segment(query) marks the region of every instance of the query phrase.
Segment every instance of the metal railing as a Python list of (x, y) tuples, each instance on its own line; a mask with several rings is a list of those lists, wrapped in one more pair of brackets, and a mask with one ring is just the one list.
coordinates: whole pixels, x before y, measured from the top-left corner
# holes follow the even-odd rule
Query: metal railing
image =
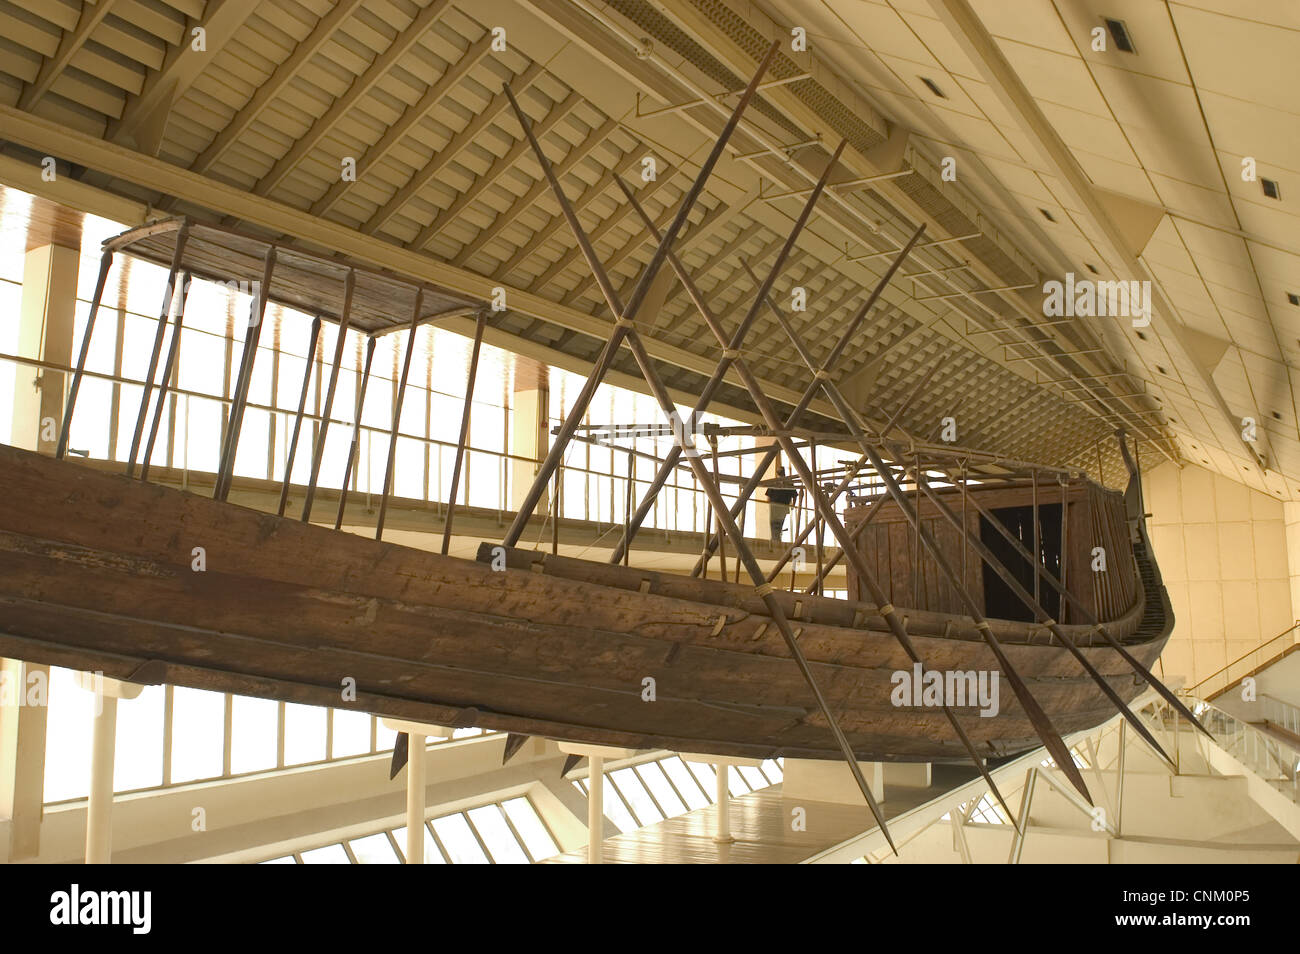
[(1225, 752), (1296, 803), (1300, 805), (1300, 749), (1261, 731), (1253, 725), (1234, 716), (1206, 701), (1193, 700), (1192, 711)]
[(1291, 627), (1188, 688), (1188, 694), (1210, 701), (1221, 695), (1244, 678), (1254, 674), (1274, 663), (1300, 646), (1300, 620), (1296, 620)]

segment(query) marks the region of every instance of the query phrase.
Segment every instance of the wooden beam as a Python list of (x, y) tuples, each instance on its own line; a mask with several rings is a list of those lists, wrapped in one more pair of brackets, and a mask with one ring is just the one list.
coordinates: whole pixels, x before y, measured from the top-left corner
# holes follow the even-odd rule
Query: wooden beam
[[(383, 229), (394, 216), (413, 198), (418, 195), (459, 152), (474, 141), (509, 105), (505, 94), (499, 91), (485, 106), (476, 113), (469, 123), (419, 169), (412, 176), (360, 229), (366, 234), (374, 234)], [(509, 80), (517, 94), (521, 94), (540, 78), (544, 70), (540, 64), (532, 63), (521, 72)]]
[[(408, 106), (396, 122), (388, 128), (378, 142), (366, 150), (365, 155), (358, 159), (356, 167), (356, 180), (360, 179), (386, 157), (391, 150), (447, 96), (483, 59), (491, 50), (492, 38), (490, 32), (468, 47), (426, 91), (415, 104)], [(312, 214), (324, 215), (337, 203), (353, 182), (340, 178), (311, 208)]]
[(292, 53), (276, 67), (270, 78), (259, 86), (250, 99), (227, 125), (190, 165), (191, 170), (200, 173), (206, 172), (216, 164), (228, 148), (233, 145), (262, 113), (265, 108), (284, 88), (307, 62), (319, 52), (334, 35), (342, 24), (361, 6), (364, 0), (337, 0), (328, 13), (320, 19), (307, 37), (294, 45)]
[[(259, 4), (259, 0), (210, 0), (205, 7), (202, 21), (188, 20), (178, 45), (168, 50), (161, 69), (149, 75), (141, 92), (128, 100), (120, 120), (109, 125), (109, 138), (116, 142), (136, 146), (143, 152), (156, 155), (166, 129), (168, 116), (173, 105), (183, 97), (195, 80), (243, 25)], [(200, 26), (205, 32), (205, 50), (195, 50), (193, 31)]]
[(52, 86), (102, 21), (112, 10), (114, 0), (101, 0), (91, 5), (83, 4), (75, 29), (65, 31), (54, 54), (45, 58), (36, 77), (23, 91), (18, 102), (19, 108), (30, 111)]
[[(391, 268), (482, 301), (491, 300), (494, 286), (505, 286), (510, 309), (604, 341), (608, 337), (609, 321), (562, 305), (534, 293), (449, 264), (292, 207), (190, 171), (129, 148), (69, 128), (58, 123), (0, 103), (0, 123), (7, 139), (46, 155), (76, 156), (80, 163), (105, 174), (166, 194), (185, 197), (188, 201), (317, 246), (327, 247), (379, 268)], [(646, 348), (656, 359), (707, 376), (715, 363), (695, 351), (646, 338)], [(505, 334), (492, 343), (524, 354), (528, 342)], [(798, 392), (778, 384), (770, 384), (769, 395), (784, 402), (798, 399)], [(754, 411), (734, 408), (722, 411), (743, 420), (754, 420)], [(577, 362), (570, 356), (554, 352), (558, 365), (572, 369)], [(823, 400), (814, 404), (811, 410), (826, 417), (832, 411)], [(622, 379), (633, 385), (631, 375)]]
[(433, 0), (404, 29), (400, 30), (391, 45), (376, 57), (362, 75), (353, 80), (347, 90), (332, 103), (326, 111), (255, 186), (253, 191), (260, 196), (266, 196), (305, 158), (317, 149), (321, 141), (340, 119), (360, 102), (392, 69), (399, 60), (412, 49), (450, 6), (451, 0)]

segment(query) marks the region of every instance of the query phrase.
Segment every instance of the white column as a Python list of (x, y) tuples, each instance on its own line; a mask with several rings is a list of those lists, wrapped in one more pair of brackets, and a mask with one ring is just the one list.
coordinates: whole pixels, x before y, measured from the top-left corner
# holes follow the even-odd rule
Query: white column
[(588, 796), (588, 864), (603, 864), (603, 848), (604, 826), (603, 797), (604, 766), (607, 759), (626, 759), (637, 755), (637, 750), (606, 746), (561, 741), (556, 744), (562, 753), (587, 757), (589, 761)]
[(717, 828), (714, 841), (720, 843), (729, 843), (735, 840), (730, 834), (729, 819), (729, 766), (725, 763), (715, 764), (716, 780), (716, 806), (718, 814), (717, 821)]
[(98, 703), (98, 711), (94, 717), (90, 785), (87, 811), (85, 864), (107, 864), (111, 862), (112, 835), (113, 781), (115, 762), (115, 737), (117, 721), (117, 698), (105, 695)]
[(91, 773), (87, 811), (85, 860), (87, 864), (107, 864), (111, 862), (112, 842), (112, 819), (114, 795), (115, 742), (119, 699), (136, 699), (145, 686), (104, 677), (101, 673), (80, 672), (75, 675), (78, 686), (94, 695), (94, 710), (92, 736)]
[[(40, 830), (44, 797), (47, 709), (45, 703), (27, 704), (26, 694), (38, 684), (48, 689), (49, 667), (0, 658), (0, 670), (13, 690), (0, 704), (0, 817), (9, 818), (8, 837), (0, 842), (0, 863), (36, 858), (40, 850)], [(70, 366), (72, 359), (81, 224), (62, 217), (58, 235), (35, 235), (35, 223), (28, 235), (15, 353), (23, 357)], [(65, 374), (22, 363), (14, 365), (10, 445), (53, 455), (62, 418)]]
[(603, 864), (603, 791), (604, 757), (594, 754), (590, 759), (588, 810), (588, 864)]
[(731, 767), (736, 766), (760, 767), (762, 763), (760, 759), (692, 753), (679, 753), (681, 758), (686, 762), (711, 765), (715, 771), (716, 791), (715, 803), (717, 812), (716, 830), (713, 840), (719, 844), (728, 844), (735, 841), (730, 831), (729, 806), (730, 806), (729, 777)]
[(406, 864), (424, 864), (427, 769), (427, 741), (428, 737), (449, 738), (455, 733), (452, 727), (385, 718), (380, 719), (386, 728), (408, 734), (408, 759), (406, 769)]
[(408, 864), (424, 864), (424, 826), (426, 778), (426, 737), (422, 734), (410, 733), (408, 741), (407, 790), (406, 808), (407, 842), (406, 858)]

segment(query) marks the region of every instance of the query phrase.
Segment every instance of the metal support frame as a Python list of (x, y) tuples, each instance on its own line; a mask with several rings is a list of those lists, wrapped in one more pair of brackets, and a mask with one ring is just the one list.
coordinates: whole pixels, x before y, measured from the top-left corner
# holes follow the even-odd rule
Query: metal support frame
[(389, 434), (389, 443), (380, 505), (377, 517), (375, 539), (381, 540), (392, 485), (400, 420), (413, 352), (416, 340), (416, 334), (423, 303), (424, 291), (421, 286), (416, 292), (411, 321), (408, 332), (402, 368), (395, 398), (392, 423)]
[(322, 324), (321, 316), (317, 315), (312, 322), (309, 346), (307, 352), (302, 385), (291, 438), (288, 444), (285, 470), (277, 512), (278, 516), (283, 516), (286, 509), (293, 467), (295, 460), (313, 367), (313, 363)]
[(372, 362), (377, 343), (376, 338), (368, 337), (364, 362), (364, 367), (355, 405), (355, 413), (353, 431), (341, 486), (339, 504), (334, 529), (341, 528), (349, 492), (349, 487), (359, 448), (362, 413), (371, 370)]
[[(453, 467), (450, 490), (441, 543), (441, 553), (446, 555), (449, 551), (463, 459), (469, 437), (472, 409), (472, 402), (482, 342), (486, 324), (486, 313), (480, 310), (476, 323), (475, 334), (468, 373), (458, 442)], [(555, 520), (558, 527), (558, 514)]]
[(311, 514), (320, 468), (323, 456), (350, 320), (355, 284), (355, 272), (349, 268), (344, 279), (344, 289), (343, 306), (338, 326), (334, 356), (324, 406), (322, 410), (320, 427), (314, 447), (310, 474), (301, 517), (302, 522), (308, 522)]
[(173, 328), (172, 337), (164, 363), (159, 385), (159, 391), (152, 420), (141, 463), (140, 480), (147, 480), (154, 448), (161, 423), (162, 415), (179, 350), (182, 334), (185, 311), (190, 291), (192, 278), (189, 272), (183, 272), (180, 296)]
[(270, 246), (265, 254), (263, 275), (256, 298), (250, 303), (250, 316), (244, 342), (244, 347), (214, 492), (214, 499), (225, 501), (228, 495), (233, 474), (234, 463), (255, 360), (269, 297), (270, 285), (277, 255), (276, 246)]

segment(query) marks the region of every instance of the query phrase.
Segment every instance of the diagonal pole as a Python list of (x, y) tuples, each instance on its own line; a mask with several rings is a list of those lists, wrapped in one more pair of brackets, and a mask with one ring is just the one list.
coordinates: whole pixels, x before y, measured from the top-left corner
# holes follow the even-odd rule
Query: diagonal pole
[(105, 251), (102, 255), (89, 315), (83, 335), (77, 363), (68, 394), (55, 455), (56, 459), (62, 459), (66, 456), (70, 435), (70, 426), (86, 364), (92, 335), (102, 300), (107, 278), (113, 259), (113, 252)]
[[(962, 602), (985, 643), (993, 653), (1021, 705), (1048, 752), (1080, 793), (1091, 801), (1086, 785), (1061, 737), (1010, 661), (970, 592), (962, 583), (929, 532), (924, 529), (917, 512), (873, 446), (865, 439), (859, 418), (827, 376), (818, 382), (878, 472), (889, 494)], [(768, 305), (803, 360), (812, 367), (814, 362), (797, 333), (776, 305), (769, 301)], [(841, 547), (857, 574), (861, 575), (867, 566), (857, 549), (841, 542)], [(918, 488), (923, 482), (923, 475), (918, 465), (916, 476)]]
[[(665, 254), (685, 224), (710, 176), (778, 49), (781, 41), (773, 41), (750, 83), (742, 94), (732, 114), (682, 202), (664, 238), (639, 278), (625, 309), (616, 310), (614, 328), (549, 451), (504, 538), (505, 545), (514, 545), (522, 534), (591, 401), (613, 362), (664, 261)], [(505, 92), (529, 143), (538, 157), (549, 184), (558, 197), (563, 198), (563, 191), (533, 132), (531, 124), (507, 84)], [(585, 233), (579, 241), (587, 241)]]
[(151, 461), (172, 376), (178, 354), (183, 327), (185, 312), (192, 280), (189, 272), (184, 272), (182, 276), (181, 293), (174, 323), (172, 337), (164, 363), (159, 385), (159, 392), (141, 462), (140, 481), (147, 481)]
[(305, 409), (305, 405), (310, 383), (312, 368), (322, 323), (322, 316), (318, 315), (313, 319), (309, 345), (307, 349), (303, 379), (298, 407), (296, 412), (292, 436), (289, 441), (283, 482), (277, 512), (279, 516), (283, 516), (286, 509), (291, 480)]
[(389, 442), (381, 501), (377, 517), (375, 540), (381, 540), (390, 494), (391, 494), (400, 421), (411, 362), (416, 342), (418, 326), (423, 305), (424, 290), (421, 286), (416, 292), (412, 316), (409, 328), (400, 379), (397, 385), (397, 391), (389, 437)]
[(350, 268), (345, 275), (343, 305), (338, 325), (334, 356), (324, 406), (321, 413), (320, 429), (314, 446), (310, 474), (301, 516), (301, 522), (308, 522), (312, 509), (337, 387), (350, 319), (355, 283), (355, 272)]
[[(718, 339), (724, 351), (713, 373), (705, 384), (685, 428), (693, 434), (699, 421), (738, 355), (741, 346), (756, 320), (762, 306), (761, 299), (756, 299), (729, 340), (725, 336)], [(828, 181), (847, 143), (841, 141), (816, 184), (761, 287), (770, 289), (792, 251)], [(681, 450), (675, 445), (666, 456), (628, 524), (624, 537), (614, 549), (610, 562), (617, 563), (648, 514), (657, 496), (680, 459)], [(639, 205), (633, 194), (619, 176), (615, 178), (619, 188), (632, 203)], [(743, 506), (732, 511), (734, 519), (743, 510)], [(771, 460), (769, 456), (759, 472), (764, 471)], [(702, 570), (707, 554), (697, 566), (697, 570)], [(657, 228), (651, 228), (651, 234), (658, 237)], [(719, 532), (715, 532), (712, 540), (720, 540)]]
[(472, 407), (472, 402), (482, 342), (486, 324), (486, 312), (480, 311), (477, 319), (474, 339), (468, 372), (459, 437), (454, 462), (447, 508), (441, 545), (441, 554), (446, 555), (449, 550), (463, 460), (469, 435)]
[(169, 273), (160, 310), (155, 338), (144, 383), (141, 400), (125, 473), (128, 477), (133, 476), (137, 457), (144, 434), (144, 429), (154, 385), (154, 379), (169, 318), (177, 292), (176, 281), (186, 247), (189, 231), (189, 222), (187, 218), (181, 226), (176, 239)]
[(334, 529), (339, 530), (342, 523), (349, 494), (349, 486), (357, 459), (361, 434), (364, 403), (370, 377), (372, 362), (378, 340), (372, 335), (368, 337), (363, 370), (356, 401), (352, 436), (340, 491), (339, 505), (335, 522)]
[(250, 304), (250, 316), (245, 335), (243, 352), (229, 419), (214, 492), (214, 499), (226, 501), (233, 478), (233, 471), (253, 370), (269, 297), (270, 285), (277, 256), (277, 248), (272, 244), (265, 254), (263, 276), (256, 297)]
[[(832, 370), (838, 363), (848, 344), (895, 274), (925, 232), (924, 222), (899, 252), (878, 283), (847, 325), (821, 366), (814, 373), (814, 380), (809, 384), (800, 400), (787, 418), (784, 427), (772, 425), (782, 430), (788, 430), (796, 425), (811, 403), (818, 389), (819, 379), (828, 379)], [(737, 513), (745, 506), (762, 479), (762, 475), (780, 451), (780, 444), (774, 444), (771, 449), (762, 459), (740, 492), (732, 512)], [(706, 543), (705, 554), (710, 553), (717, 544), (716, 535)]]
[[(981, 540), (973, 536), (967, 541), (985, 564), (999, 576), (1025, 605), (1035, 613), (1040, 623), (1044, 624), (1098, 684), (1103, 692), (1155, 751), (1172, 765), (1172, 760), (1143, 724), (1097, 671), (1041, 604), (1025, 588)], [(968, 496), (968, 502), (1035, 570), (1038, 575), (1053, 587), (1059, 582), (1005, 525), (988, 511), (975, 498)], [(923, 477), (918, 474), (918, 486), (945, 519), (954, 526), (960, 528), (961, 520), (946, 504)], [(1058, 591), (1069, 600), (1073, 597), (1058, 587)], [(1100, 628), (1094, 616), (1089, 624)], [(1085, 609), (1085, 618), (1089, 615)]]
[[(694, 434), (674, 427), (674, 441), (685, 457), (697, 482), (703, 487), (727, 535), (736, 547), (737, 557), (745, 568), (817, 703), (870, 809), (886, 839), (894, 847), (881, 811), (862, 773), (855, 754), (819, 685), (773, 590), (733, 518), (717, 483), (712, 478), (694, 441)], [(579, 245), (612, 312), (618, 316), (626, 313), (603, 267), (597, 258), (568, 200), (551, 173), (552, 188)], [(625, 339), (666, 420), (677, 420), (677, 409), (643, 345), (636, 328), (628, 328)], [(550, 164), (535, 143), (535, 151), (545, 170)], [(675, 261), (665, 240), (660, 241), (660, 250)]]
[[(842, 552), (846, 553), (856, 572), (871, 593), (880, 614), (886, 621), (894, 637), (914, 665), (925, 666), (907, 632), (905, 624), (852, 542), (790, 438), (779, 436), (772, 455), (784, 449), (827, 525), (840, 543)], [(670, 263), (706, 324), (717, 337), (722, 338), (722, 328), (678, 258), (670, 254)], [(944, 714), (995, 797), (1006, 807), (1006, 803), (972, 741), (949, 706), (943, 705)], [(738, 357), (734, 365), (769, 428), (778, 429), (776, 413), (742, 358)], [(807, 403), (818, 381), (830, 378), (824, 367), (815, 373), (813, 384), (786, 425), (792, 427), (795, 417)], [(629, 196), (647, 228), (654, 234), (655, 226), (635, 198)], [(886, 274), (885, 282), (903, 262), (900, 256)], [(905, 249), (904, 255), (919, 238), (923, 230), (922, 226)], [(868, 308), (885, 286), (881, 284), (868, 302)], [(761, 306), (766, 299), (765, 287), (755, 302)], [(826, 363), (830, 364), (839, 357), (834, 348)], [(840, 351), (847, 340), (847, 335), (837, 345)], [(883, 466), (877, 457), (873, 464), (879, 469)], [(765, 463), (757, 472), (762, 473)]]
[[(923, 377), (919, 380), (903, 403), (879, 431), (881, 437), (885, 436), (942, 364), (945, 357), (941, 354)], [(829, 498), (833, 505), (853, 482), (861, 469), (868, 461), (867, 455), (862, 454)], [(834, 556), (828, 555), (825, 565), (819, 570), (812, 585), (818, 588), (842, 557), (842, 551), (838, 551)], [(805, 528), (789, 550), (780, 559), (770, 579), (784, 567), (791, 557), (792, 548), (803, 542), (811, 528)], [(865, 519), (850, 529), (850, 535), (856, 541), (879, 508), (873, 507)], [(760, 283), (747, 262), (742, 262), (756, 285)], [(811, 588), (806, 591), (810, 594), (815, 591)]]

